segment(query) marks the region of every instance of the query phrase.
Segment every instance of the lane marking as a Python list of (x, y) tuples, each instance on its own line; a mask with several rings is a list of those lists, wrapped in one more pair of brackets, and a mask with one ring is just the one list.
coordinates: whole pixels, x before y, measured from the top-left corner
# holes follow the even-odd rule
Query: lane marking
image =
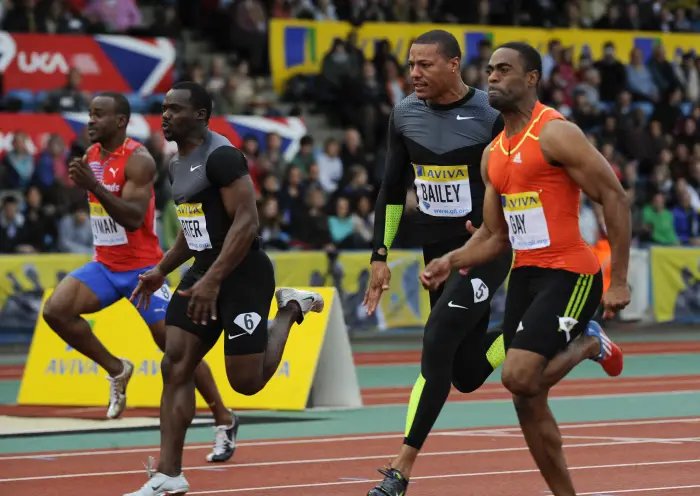
[(606, 494), (620, 494), (640, 492), (653, 492), (658, 491), (677, 490), (695, 488), (700, 488), (700, 485), (688, 485), (686, 486), (670, 486), (664, 487), (642, 488), (631, 489), (617, 490), (610, 490), (602, 492), (589, 492), (579, 493), (580, 496), (606, 496)]
[[(360, 481), (334, 481), (332, 482), (274, 486), (273, 486), (201, 491), (189, 492), (188, 495), (221, 494), (240, 492), (266, 491), (279, 489), (308, 488), (313, 487), (334, 486), (360, 483)], [(478, 477), (482, 476), (523, 474), (532, 473), (539, 473), (539, 469), (524, 469), (520, 470), (465, 473), (425, 476), (413, 476), (411, 480), (424, 480), (449, 478)], [(623, 464), (616, 464), (570, 467), (570, 470), (593, 470), (619, 468), (646, 466), (698, 463), (700, 459), (694, 459), (692, 460), (681, 460), (654, 462), (643, 462)], [(592, 492), (594, 493), (581, 493), (579, 494), (593, 495), (601, 493)], [(690, 487), (700, 487), (700, 486), (687, 486)], [(660, 491), (665, 488), (659, 488)]]
[[(313, 437), (307, 438), (241, 442), (236, 444), (240, 447), (256, 447), (347, 442), (389, 439), (403, 437), (404, 433), (396, 432), (395, 433), (375, 434), (356, 436)], [(0, 456), (0, 462), (5, 461), (35, 459), (41, 457), (47, 457), (64, 458), (69, 457), (113, 455), (118, 454), (151, 453), (158, 450), (158, 446), (149, 446), (151, 447), (107, 450), (93, 450), (29, 454), (25, 455), (18, 455)], [(610, 427), (633, 425), (660, 425), (691, 423), (700, 423), (700, 417), (684, 417), (680, 418), (662, 418), (642, 420), (560, 424), (559, 429), (568, 429)], [(477, 428), (462, 430), (435, 431), (431, 432), (431, 436), (440, 435), (455, 436), (466, 435), (470, 432), (503, 431), (520, 431), (520, 427), (499, 427), (491, 429), (481, 429)], [(186, 445), (184, 450), (211, 450), (211, 443)]]
[[(243, 463), (220, 467), (229, 470), (254, 467), (284, 466), (308, 464), (324, 464), (342, 462), (371, 460), (392, 458), (396, 454), (382, 454), (351, 457), (334, 457), (315, 459), (285, 460)], [(143, 469), (133, 470), (107, 472), (68, 473), (61, 474), (0, 479), (0, 483), (73, 478), (111, 476), (137, 474), (143, 474)], [(521, 452), (529, 451), (527, 446), (522, 447), (498, 448), (428, 452), (421, 453), (421, 457), (436, 456), (449, 456), (490, 453)], [(644, 441), (629, 441), (627, 442), (608, 442), (573, 444), (564, 445), (565, 449), (596, 447), (601, 446), (614, 446), (644, 444), (649, 444)], [(211, 470), (211, 464), (199, 466), (183, 467), (182, 471)], [(686, 461), (689, 463), (699, 461), (699, 460)]]

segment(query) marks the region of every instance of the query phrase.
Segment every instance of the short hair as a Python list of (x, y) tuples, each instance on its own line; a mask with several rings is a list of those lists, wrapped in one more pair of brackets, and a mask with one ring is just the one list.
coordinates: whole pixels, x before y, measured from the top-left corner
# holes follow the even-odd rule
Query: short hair
[(537, 71), (541, 80), (542, 75), (542, 59), (540, 53), (532, 46), (523, 42), (508, 42), (499, 46), (499, 48), (506, 48), (514, 50), (518, 52), (523, 64), (525, 72)]
[(98, 97), (105, 97), (113, 99), (114, 103), (114, 107), (117, 114), (125, 115), (127, 119), (127, 123), (130, 119), (131, 111), (130, 104), (127, 98), (122, 94), (117, 92), (107, 91), (99, 94)]
[(176, 84), (170, 89), (175, 90), (188, 90), (190, 93), (190, 102), (196, 110), (202, 109), (206, 109), (206, 121), (209, 121), (212, 111), (213, 104), (211, 96), (204, 86), (192, 81), (184, 81)]
[(462, 58), (461, 49), (457, 40), (452, 34), (444, 30), (432, 30), (422, 34), (413, 40), (413, 44), (437, 44), (440, 52), (448, 59), (457, 58)]

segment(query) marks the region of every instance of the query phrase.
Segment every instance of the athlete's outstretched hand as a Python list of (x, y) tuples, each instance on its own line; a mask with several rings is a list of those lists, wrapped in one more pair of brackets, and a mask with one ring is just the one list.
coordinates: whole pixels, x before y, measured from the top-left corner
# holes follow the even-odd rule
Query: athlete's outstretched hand
[(220, 284), (206, 276), (204, 276), (190, 288), (186, 290), (178, 290), (178, 294), (189, 298), (187, 314), (193, 322), (203, 325), (207, 325), (210, 317), (213, 320), (217, 320), (217, 303), (219, 292)]
[(451, 270), (451, 266), (448, 257), (444, 256), (433, 260), (428, 264), (420, 276), (420, 280), (425, 289), (431, 290), (435, 290), (449, 277)]
[(388, 290), (391, 277), (391, 272), (386, 262), (378, 261), (374, 261), (372, 264), (371, 274), (369, 286), (366, 292), (362, 305), (367, 307), (367, 315), (372, 315), (376, 310), (383, 291)]
[(132, 303), (136, 301), (135, 307), (139, 308), (141, 307), (145, 309), (149, 307), (151, 297), (153, 293), (161, 289), (165, 281), (165, 276), (158, 266), (157, 266), (139, 275), (139, 282), (138, 284), (132, 293), (130, 300)]
[(69, 177), (79, 187), (90, 191), (94, 189), (98, 182), (91, 168), (88, 163), (87, 156), (83, 156), (81, 159), (75, 158), (70, 161), (68, 168)]
[(630, 303), (631, 297), (629, 286), (626, 284), (611, 284), (610, 287), (603, 297), (603, 301), (604, 309), (603, 318), (608, 319), (613, 318), (618, 311), (624, 308)]

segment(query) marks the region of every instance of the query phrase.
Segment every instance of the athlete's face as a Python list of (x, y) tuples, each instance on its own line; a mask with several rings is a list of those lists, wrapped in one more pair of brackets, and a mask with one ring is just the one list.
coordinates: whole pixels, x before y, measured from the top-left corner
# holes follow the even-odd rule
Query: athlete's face
[(419, 99), (426, 100), (434, 99), (442, 95), (451, 87), (455, 75), (459, 70), (460, 59), (456, 57), (449, 59), (440, 51), (438, 44), (414, 44), (410, 47), (409, 60), (410, 73), (416, 94)]
[(116, 107), (116, 103), (113, 98), (105, 96), (98, 96), (92, 100), (89, 111), (88, 130), (88, 138), (91, 143), (102, 143), (114, 136), (117, 131), (127, 125), (126, 116), (117, 112)]
[(164, 136), (167, 141), (181, 141), (188, 137), (198, 124), (198, 120), (206, 118), (206, 111), (203, 109), (195, 110), (190, 100), (190, 91), (186, 89), (179, 89), (175, 90), (170, 90), (166, 95), (162, 105), (162, 128)]
[(499, 48), (492, 55), (487, 66), (488, 82), (488, 98), (490, 106), (500, 111), (513, 111), (518, 109), (518, 103), (537, 85), (538, 75), (536, 71), (526, 72), (520, 54), (515, 50), (508, 48)]

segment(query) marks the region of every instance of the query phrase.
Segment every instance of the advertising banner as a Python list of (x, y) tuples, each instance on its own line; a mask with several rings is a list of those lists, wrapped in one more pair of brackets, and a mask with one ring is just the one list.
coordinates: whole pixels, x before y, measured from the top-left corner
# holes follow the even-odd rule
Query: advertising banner
[[(640, 48), (645, 58), (650, 57), (654, 45), (662, 43), (668, 58), (673, 59), (677, 54), (690, 50), (695, 51), (698, 36), (691, 34), (673, 34), (650, 32), (634, 32), (564, 29), (551, 30), (517, 27), (501, 27), (443, 24), (439, 25), (390, 23), (366, 23), (356, 29), (360, 47), (368, 59), (373, 58), (376, 42), (387, 39), (390, 43), (392, 52), (400, 62), (406, 61), (411, 41), (424, 32), (434, 29), (443, 29), (453, 34), (460, 44), (464, 61), (478, 55), (479, 42), (484, 39), (490, 40), (494, 46), (510, 41), (523, 41), (535, 46), (542, 54), (546, 53), (548, 41), (559, 38), (563, 45), (574, 47), (574, 60), (579, 60), (581, 53), (589, 53), (596, 59), (602, 56), (603, 45), (610, 40), (615, 44), (617, 55), (624, 63), (628, 63), (630, 51), (634, 48)], [(277, 19), (271, 19), (269, 31), (269, 53), (274, 87), (279, 92), (283, 91), (286, 80), (297, 74), (318, 74), (323, 60), (336, 38), (345, 39), (353, 28), (348, 22), (323, 22)]]
[(92, 92), (113, 91), (124, 93), (138, 93), (145, 96), (155, 93), (165, 93), (173, 83), (173, 71), (176, 54), (173, 42), (166, 38), (139, 38), (117, 35), (99, 35), (93, 36), (75, 35), (19, 34), (0, 31), (0, 71), (3, 75), (4, 92), (15, 90), (50, 91), (64, 86), (70, 68), (76, 68), (82, 76), (80, 89)]
[(666, 322), (673, 321), (681, 323), (693, 323), (700, 322), (700, 249), (696, 248), (668, 247), (653, 247), (651, 253), (652, 303), (656, 322)]

